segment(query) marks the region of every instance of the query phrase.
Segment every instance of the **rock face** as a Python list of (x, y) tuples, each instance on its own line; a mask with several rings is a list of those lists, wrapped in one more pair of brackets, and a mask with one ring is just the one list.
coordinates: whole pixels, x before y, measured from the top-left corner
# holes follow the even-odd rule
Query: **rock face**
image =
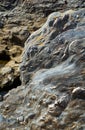
[(1, 5), (1, 7), (2, 7), (8, 10), (13, 8), (19, 5), (20, 6), (23, 4), (24, 7), (27, 7), (28, 5), (28, 9), (32, 14), (32, 12), (36, 12), (40, 13), (38, 12), (45, 13), (47, 15), (52, 12), (57, 10), (61, 10), (66, 9), (70, 7), (71, 8), (80, 8), (78, 7), (82, 8), (80, 7), (84, 8), (85, 6), (85, 1), (83, 0), (74, 0), (76, 1), (72, 0), (34, 0), (36, 1), (32, 0), (10, 0), (12, 1), (8, 0), (2, 0), (4, 1), (0, 1)]
[[(20, 69), (22, 85), (15, 89), (11, 90), (8, 94), (3, 97), (4, 99), (3, 103), (0, 104), (0, 130), (8, 129), (12, 130), (13, 129), (17, 130), (21, 129), (22, 130), (76, 130), (85, 129), (85, 94), (85, 61), (85, 9), (78, 9), (77, 11), (69, 10), (63, 13), (59, 12), (55, 12), (51, 14), (48, 18), (46, 23), (38, 30), (31, 34), (25, 43), (25, 46), (22, 59), (22, 63), (20, 65)], [(8, 71), (7, 68), (4, 69)], [(67, 1), (64, 2), (67, 3)]]
[(2, 0), (4, 1), (0, 0), (0, 10), (3, 10), (1, 11), (6, 10), (13, 9), (13, 8), (22, 3), (23, 3), (23, 0), (10, 0), (12, 1), (8, 0)]
[[(40, 17), (40, 14), (36, 16), (35, 12), (32, 14), (29, 13), (29, 9), (26, 7), (29, 6), (23, 3), (26, 1), (20, 0), (1, 0), (0, 3), (0, 91), (4, 91), (2, 89), (6, 90), (6, 91), (11, 89), (11, 88), (15, 87), (19, 85), (20, 85), (20, 78), (19, 80), (20, 74), (19, 69), (19, 65), (21, 61), (21, 56), (22, 50), (23, 52), (24, 43), (29, 36), (34, 30), (38, 29), (45, 20), (47, 18), (43, 18), (43, 16)], [(8, 68), (12, 69), (13, 70), (8, 73), (8, 72), (3, 75), (4, 72), (2, 71)], [(15, 85), (16, 80), (18, 80), (18, 85), (17, 84)], [(36, 19), (37, 17), (37, 21)]]
[(16, 45), (12, 47), (9, 49), (7, 45), (1, 45), (0, 48), (0, 92), (2, 89), (7, 90), (8, 90), (14, 87), (17, 87), (17, 83), (15, 86), (16, 79), (19, 86), (21, 83), (20, 84), (19, 74), (20, 76), (19, 67), (18, 69), (19, 64), (21, 61), (21, 56), (20, 58), (22, 51), (22, 47), (16, 46)]

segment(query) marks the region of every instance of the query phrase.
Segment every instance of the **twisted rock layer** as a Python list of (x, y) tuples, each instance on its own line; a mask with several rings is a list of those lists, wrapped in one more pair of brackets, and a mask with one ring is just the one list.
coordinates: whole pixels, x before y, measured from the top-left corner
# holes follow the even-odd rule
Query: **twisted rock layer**
[(1, 130), (8, 128), (11, 130), (13, 129), (17, 130), (21, 129), (22, 130), (76, 130), (85, 129), (85, 72), (85, 9), (81, 9), (77, 11), (70, 10), (63, 13), (57, 12), (52, 13), (48, 18), (47, 22), (37, 31), (32, 34), (26, 41), (21, 65), (20, 66), (22, 85), (15, 89), (10, 91), (4, 98), (4, 102), (0, 106), (0, 110), (1, 114), (0, 116)]

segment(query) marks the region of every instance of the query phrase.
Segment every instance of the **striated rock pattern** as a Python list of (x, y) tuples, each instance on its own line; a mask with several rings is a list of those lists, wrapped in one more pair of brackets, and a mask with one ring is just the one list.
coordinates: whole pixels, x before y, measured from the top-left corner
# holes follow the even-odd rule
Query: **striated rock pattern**
[(70, 10), (63, 13), (59, 12), (55, 12), (51, 14), (48, 18), (46, 23), (38, 30), (31, 34), (25, 43), (25, 46), (22, 59), (22, 63), (20, 65), (20, 69), (22, 85), (17, 88), (12, 90), (2, 98), (5, 100), (0, 104), (0, 130), (8, 129), (11, 130), (85, 130), (85, 9), (79, 9), (78, 11)]
[[(20, 76), (19, 69), (19, 64), (21, 60), (21, 54), (23, 50), (24, 43), (32, 32), (33, 32), (40, 28), (46, 20), (48, 15), (53, 12), (55, 11), (59, 11), (64, 12), (65, 10), (72, 9), (85, 8), (85, 0), (45, 0), (0, 0), (0, 76), (0, 89), (5, 87), (6, 85), (10, 90), (12, 85), (13, 87), (13, 81), (14, 83), (16, 78)], [(7, 70), (7, 68), (12, 67), (9, 69), (13, 69), (12, 73), (11, 75), (11, 70), (9, 74), (7, 72), (4, 76), (2, 70), (6, 67)], [(12, 52), (12, 54), (9, 52), (13, 51), (14, 49), (14, 55)], [(73, 26), (75, 26), (76, 23), (73, 23)], [(17, 49), (19, 49), (19, 52), (17, 52)], [(14, 48), (12, 51), (12, 47)], [(3, 80), (3, 76), (5, 77)], [(52, 23), (51, 21), (50, 25)], [(6, 58), (3, 58), (4, 57)], [(11, 78), (8, 78), (9, 77)]]

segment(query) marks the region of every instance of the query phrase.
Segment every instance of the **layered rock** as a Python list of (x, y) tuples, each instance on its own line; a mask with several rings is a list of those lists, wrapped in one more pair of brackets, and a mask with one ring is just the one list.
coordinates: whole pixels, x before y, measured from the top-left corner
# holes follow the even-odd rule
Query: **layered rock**
[(11, 90), (8, 94), (4, 96), (4, 101), (0, 105), (0, 114), (1, 112), (0, 118), (1, 130), (8, 129), (12, 130), (13, 129), (20, 130), (18, 129), (27, 130), (69, 130), (76, 130), (85, 129), (85, 91), (85, 78), (84, 80), (85, 74), (85, 9), (81, 9), (77, 11), (69, 10), (63, 13), (59, 12), (55, 12), (51, 14), (48, 18), (47, 22), (38, 30), (31, 34), (25, 43), (25, 46), (23, 54), (22, 62), (20, 65), (20, 69), (22, 85), (15, 89)]
[[(46, 17), (51, 13), (55, 11), (59, 11), (60, 10), (62, 12), (69, 9), (70, 8), (74, 9), (83, 8), (85, 7), (85, 3), (84, 0), (74, 0), (76, 1), (70, 0), (50, 0), (30, 0), (2, 0), (0, 2), (0, 44), (1, 48), (6, 45), (6, 51), (5, 51), (9, 57), (11, 57), (10, 52), (8, 55), (8, 53), (12, 46), (13, 46), (14, 49), (16, 44), (16, 54), (17, 52), (17, 48), (20, 48), (20, 50), (23, 50), (24, 43), (31, 33), (35, 31), (41, 27), (46, 20)], [(15, 72), (12, 77), (16, 77), (18, 74), (18, 76), (21, 74), (17, 73), (18, 71), (19, 65), (18, 63), (14, 63), (14, 65), (13, 64), (12, 69), (16, 71)], [(0, 66), (6, 65), (6, 67), (10, 67), (8, 62), (10, 61), (7, 58), (5, 61), (0, 59)], [(0, 83), (0, 89), (3, 85), (4, 88), (2, 77)], [(15, 62), (14, 60), (10, 58), (11, 63)], [(0, 72), (1, 72), (3, 67), (0, 67)], [(9, 80), (6, 80), (7, 84), (9, 84)], [(21, 58), (17, 57), (19, 60), (20, 62), (20, 59)], [(18, 66), (16, 68), (16, 70), (14, 66)], [(3, 74), (1, 73), (1, 74), (1, 78)], [(13, 83), (10, 80), (11, 84)], [(76, 23), (72, 23), (74, 24)], [(76, 25), (72, 25), (74, 26)], [(15, 75), (16, 72), (16, 76)], [(10, 90), (10, 87), (9, 88)]]

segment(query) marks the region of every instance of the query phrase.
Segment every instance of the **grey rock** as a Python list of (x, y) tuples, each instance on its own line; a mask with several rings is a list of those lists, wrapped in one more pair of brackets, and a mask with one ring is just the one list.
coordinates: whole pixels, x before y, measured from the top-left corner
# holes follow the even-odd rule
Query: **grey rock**
[(0, 123), (5, 121), (5, 119), (0, 113)]
[(33, 113), (28, 113), (30, 114), (26, 115), (25, 120), (25, 122), (29, 123), (28, 122), (30, 118), (32, 120), (35, 116), (37, 114)]
[(77, 98), (81, 99), (85, 99), (85, 89), (81, 88), (82, 87), (79, 87), (75, 88), (72, 92), (72, 97), (73, 99)]
[(0, 29), (4, 27), (4, 24), (1, 20), (0, 23)]
[(24, 120), (24, 118), (25, 117), (21, 116), (17, 118), (18, 122), (23, 122)]
[[(84, 49), (85, 43), (85, 27), (83, 23), (81, 27), (82, 21), (85, 22), (85, 8), (74, 11), (75, 10), (69, 10), (63, 13), (57, 12), (53, 13), (49, 16), (47, 21), (41, 28), (30, 35), (25, 43), (24, 52), (23, 51), (22, 61), (20, 65), (20, 71), (21, 75), (22, 85), (10, 91), (4, 101), (0, 106), (0, 110), (2, 114), (10, 119), (12, 115), (16, 119), (18, 118), (20, 121), (20, 123), (15, 123), (16, 127), (23, 130), (26, 126), (29, 130), (29, 128), (33, 130), (39, 130), (43, 129), (48, 130), (57, 129), (61, 130), (72, 129), (78, 129), (81, 127), (85, 127), (85, 122), (81, 120), (85, 117), (85, 102), (81, 97), (81, 93), (85, 94), (84, 89), (76, 89), (80, 86), (83, 88), (85, 84), (85, 53)], [(76, 5), (74, 0), (69, 2), (59, 1), (56, 5), (63, 6), (63, 3), (69, 6), (69, 5), (74, 7)], [(15, 128), (15, 126), (10, 123), (6, 123), (4, 128), (9, 128), (10, 126)], [(81, 7), (81, 1), (76, 1), (79, 4), (75, 8)], [(47, 1), (43, 1), (45, 3), (44, 7), (49, 6), (51, 5), (46, 4)], [(50, 23), (50, 21), (54, 21), (56, 27), (53, 26), (53, 23)], [(71, 99), (72, 94), (77, 96), (75, 98)], [(34, 11), (36, 8), (31, 7), (31, 11)], [(25, 118), (23, 120), (22, 114)], [(35, 4), (37, 1), (32, 2)], [(42, 8), (42, 2), (40, 3)], [(3, 128), (2, 124), (0, 128)], [(49, 66), (50, 62), (52, 64)], [(78, 94), (80, 96), (78, 99)], [(54, 2), (55, 7), (55, 1)]]
[(55, 101), (55, 105), (59, 105), (59, 107), (66, 108), (66, 107), (68, 104), (70, 100), (70, 95), (64, 95), (66, 96), (62, 96), (56, 103)]

